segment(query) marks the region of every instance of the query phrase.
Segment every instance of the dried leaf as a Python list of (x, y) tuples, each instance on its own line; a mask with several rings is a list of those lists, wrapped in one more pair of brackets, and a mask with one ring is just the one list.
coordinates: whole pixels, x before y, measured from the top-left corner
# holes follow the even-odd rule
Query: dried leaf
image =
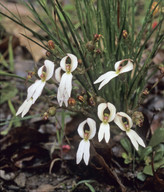
[[(25, 37), (23, 35), (27, 36), (28, 37), (34, 41), (40, 44), (42, 43), (32, 35), (33, 34), (21, 26), (15, 23), (9, 19), (8, 18), (4, 18), (1, 21), (2, 26), (5, 28), (6, 32), (8, 32), (10, 35), (11, 33), (14, 35), (19, 39), (20, 43), (21, 46), (26, 47), (31, 54), (35, 62), (38, 62), (40, 59), (45, 57), (46, 50), (40, 47), (40, 46), (33, 42), (29, 40)], [(20, 18), (21, 22), (30, 28), (34, 31), (40, 34), (43, 33), (39, 27), (33, 23), (29, 17), (35, 20), (35, 19), (32, 14), (25, 6), (17, 4), (9, 3), (2, 1), (2, 4), (6, 7), (15, 15), (19, 18)], [(5, 9), (1, 7), (1, 11), (6, 14), (9, 15), (9, 14)]]

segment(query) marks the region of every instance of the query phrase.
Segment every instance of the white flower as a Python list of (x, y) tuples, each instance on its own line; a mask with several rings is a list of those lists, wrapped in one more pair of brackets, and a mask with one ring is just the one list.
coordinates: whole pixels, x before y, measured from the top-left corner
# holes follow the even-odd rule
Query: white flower
[[(132, 60), (128, 59), (124, 59), (124, 60), (119, 61), (115, 63), (115, 71), (111, 71), (107, 72), (99, 77), (94, 83), (95, 84), (100, 83), (101, 81), (101, 83), (98, 89), (100, 90), (103, 86), (107, 84), (110, 80), (122, 73), (124, 73), (132, 70), (133, 69), (133, 65)], [(128, 63), (124, 66), (123, 67), (123, 63), (126, 61), (128, 61)]]
[[(100, 125), (99, 131), (98, 134), (98, 138), (99, 142), (105, 137), (106, 144), (107, 142), (108, 144), (110, 137), (110, 127), (109, 122), (113, 121), (115, 117), (116, 113), (116, 109), (114, 105), (108, 102), (109, 103), (102, 103), (98, 105), (98, 115), (99, 119), (103, 122)], [(109, 113), (104, 113), (104, 112), (106, 108), (109, 110)]]
[[(95, 136), (96, 132), (96, 123), (93, 119), (89, 118), (86, 119), (86, 120), (79, 124), (78, 128), (78, 132), (81, 138), (83, 138), (83, 139), (80, 143), (77, 151), (76, 158), (76, 163), (79, 164), (82, 159), (83, 158), (86, 165), (88, 165), (90, 156), (90, 142), (89, 140), (93, 138)], [(85, 130), (84, 128), (85, 124), (88, 124), (89, 128), (89, 130)]]
[[(145, 145), (143, 141), (135, 131), (130, 128), (134, 125), (133, 124), (132, 120), (126, 113), (122, 112), (118, 112), (116, 115), (115, 119), (114, 120), (114, 121), (121, 130), (125, 131), (127, 135), (130, 139), (132, 143), (136, 150), (138, 150), (139, 144), (143, 147), (145, 147)], [(124, 121), (123, 119), (124, 117)]]
[(16, 116), (22, 113), (22, 118), (28, 112), (32, 104), (36, 103), (35, 102), (41, 94), (44, 87), (47, 81), (52, 77), (54, 70), (54, 63), (46, 59), (43, 66), (39, 68), (38, 72), (38, 76), (42, 79), (41, 80), (37, 80), (28, 88), (27, 93), (27, 97), (23, 104), (20, 106), (16, 114)]
[[(57, 94), (57, 98), (60, 108), (62, 105), (64, 101), (66, 108), (68, 105), (68, 100), (71, 95), (72, 87), (72, 77), (73, 77), (71, 72), (72, 72), (77, 68), (78, 62), (77, 57), (75, 55), (71, 54), (66, 54), (68, 55), (63, 58), (62, 59), (60, 63), (60, 67), (56, 69), (55, 73), (56, 79), (60, 83)], [(64, 73), (61, 78), (61, 69), (65, 71), (65, 73)], [(67, 63), (67, 59), (70, 58), (71, 62), (72, 63)]]

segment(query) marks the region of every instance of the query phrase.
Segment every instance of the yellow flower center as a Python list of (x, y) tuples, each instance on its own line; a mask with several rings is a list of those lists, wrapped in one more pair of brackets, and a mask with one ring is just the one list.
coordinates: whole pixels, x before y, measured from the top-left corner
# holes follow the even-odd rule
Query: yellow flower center
[(69, 74), (71, 73), (71, 64), (66, 64), (66, 73)]
[(117, 72), (116, 70), (116, 74), (119, 74), (121, 69), (122, 69), (123, 66), (122, 63), (118, 66)]
[(123, 123), (124, 125), (125, 130), (126, 128), (126, 131), (129, 131), (130, 129), (128, 122), (127, 121)]
[(43, 71), (40, 77), (42, 81), (45, 81), (46, 79), (46, 72)]
[(90, 131), (86, 130), (85, 129), (84, 136), (84, 140), (87, 141), (88, 140)]
[(104, 124), (108, 123), (109, 118), (109, 114), (108, 113), (104, 113), (103, 118), (103, 123), (106, 123)]

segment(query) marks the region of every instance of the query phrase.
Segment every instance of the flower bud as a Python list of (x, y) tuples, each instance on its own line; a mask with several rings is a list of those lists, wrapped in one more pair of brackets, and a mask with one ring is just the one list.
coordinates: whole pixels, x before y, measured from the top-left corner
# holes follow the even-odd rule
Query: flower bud
[(51, 56), (51, 53), (47, 51), (46, 52), (46, 56), (49, 57)]
[(80, 65), (82, 64), (82, 60), (80, 58), (78, 61), (79, 66)]
[(147, 88), (143, 91), (143, 95), (148, 95), (149, 93), (148, 89)]
[(71, 148), (70, 145), (66, 144), (68, 145), (62, 145), (62, 148), (63, 152), (68, 153), (66, 152), (70, 151)]
[(96, 105), (95, 101), (93, 97), (90, 97), (89, 99), (89, 103), (91, 106), (95, 106)]
[[(153, 16), (155, 16), (159, 11), (159, 6), (157, 6), (158, 3), (157, 2), (153, 2), (152, 6), (151, 7), (151, 13), (153, 10)], [(155, 7), (156, 7), (156, 8), (155, 9)]]
[(154, 29), (158, 24), (157, 20), (156, 22), (155, 20), (152, 25), (152, 29)]
[(95, 48), (95, 46), (92, 41), (88, 41), (90, 42), (87, 42), (86, 47), (87, 48), (89, 52), (93, 52)]
[(134, 123), (135, 124), (140, 127), (142, 126), (144, 121), (144, 117), (142, 113), (143, 112), (135, 111), (132, 116), (132, 119)]
[(96, 49), (95, 52), (98, 56), (99, 55), (101, 54), (101, 50), (100, 49)]
[(48, 109), (48, 113), (50, 116), (54, 116), (56, 113), (56, 108), (55, 107), (51, 107)]
[(100, 36), (101, 37), (103, 36), (100, 34), (95, 34), (94, 37), (94, 41), (96, 42), (100, 40)]
[(49, 40), (48, 43), (48, 48), (52, 50), (55, 49), (55, 46), (53, 41), (51, 40)]
[(85, 101), (83, 96), (79, 95), (78, 98), (78, 100), (82, 102), (83, 104), (84, 102)]
[(126, 39), (128, 35), (128, 32), (125, 30), (123, 30), (122, 35), (124, 39)]
[(46, 111), (43, 115), (43, 119), (46, 120), (49, 118), (48, 113)]
[(75, 99), (70, 97), (68, 100), (68, 104), (71, 106), (74, 106), (76, 104), (76, 100)]

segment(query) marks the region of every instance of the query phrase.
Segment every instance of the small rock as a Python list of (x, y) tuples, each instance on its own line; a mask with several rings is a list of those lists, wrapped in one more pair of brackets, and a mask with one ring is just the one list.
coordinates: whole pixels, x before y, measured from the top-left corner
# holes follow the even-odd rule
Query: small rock
[(17, 185), (22, 188), (25, 187), (26, 181), (26, 175), (24, 173), (20, 173), (15, 179), (16, 180), (14, 180)]

